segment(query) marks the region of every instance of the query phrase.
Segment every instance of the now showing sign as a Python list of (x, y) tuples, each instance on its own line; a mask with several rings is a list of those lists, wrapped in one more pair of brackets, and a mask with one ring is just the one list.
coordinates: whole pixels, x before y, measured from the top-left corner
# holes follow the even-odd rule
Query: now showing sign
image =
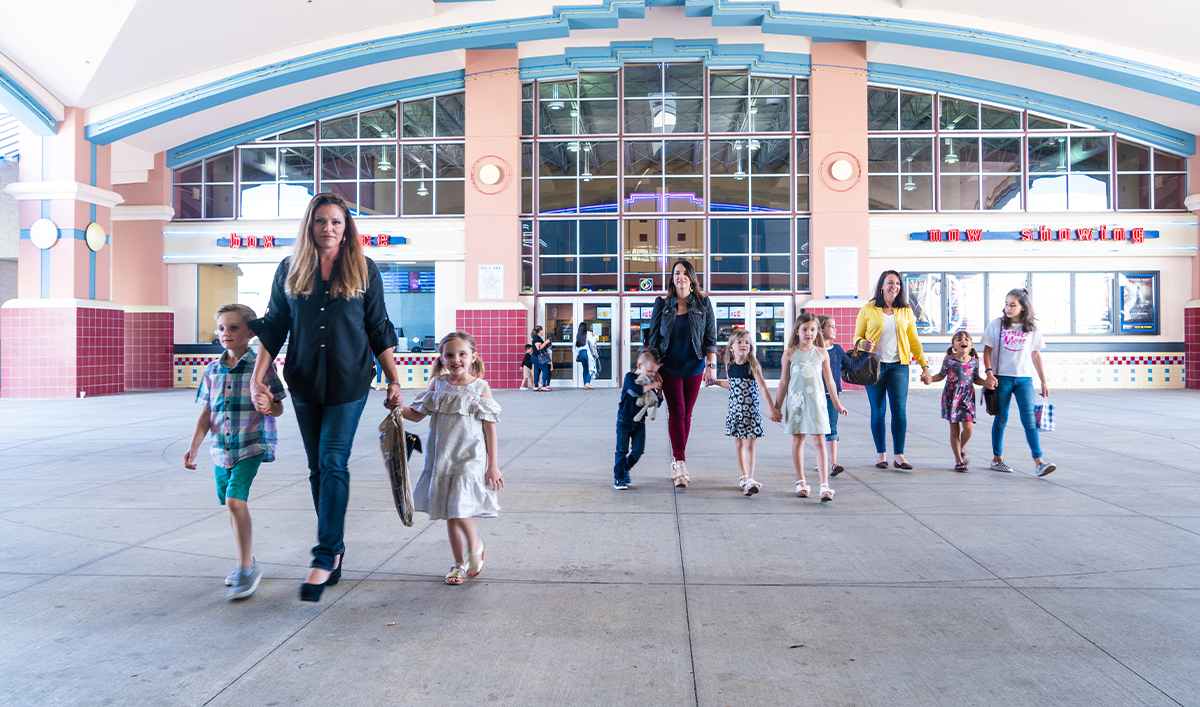
[(932, 242), (979, 242), (983, 240), (1048, 241), (1089, 241), (1128, 242), (1134, 244), (1142, 244), (1146, 238), (1159, 238), (1159, 232), (1142, 228), (1109, 227), (1105, 224), (1098, 227), (1061, 228), (1054, 229), (1046, 226), (1023, 229), (1019, 231), (988, 231), (981, 229), (930, 229), (925, 231), (910, 233), (909, 239)]

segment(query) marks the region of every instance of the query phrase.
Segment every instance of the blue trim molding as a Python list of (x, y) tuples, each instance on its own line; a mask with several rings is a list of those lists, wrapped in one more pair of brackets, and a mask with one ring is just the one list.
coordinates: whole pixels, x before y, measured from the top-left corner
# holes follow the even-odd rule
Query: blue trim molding
[(549, 15), (440, 28), (349, 45), (265, 66), (185, 91), (87, 125), (87, 138), (104, 145), (170, 121), (267, 90), (365, 66), (428, 54), (455, 50), (514, 46), (521, 42), (565, 37), (575, 30), (617, 28), (621, 19), (645, 17), (646, 6), (683, 5), (687, 17), (709, 17), (714, 26), (758, 26), (763, 33), (811, 37), (816, 41), (871, 41), (957, 52), (1034, 65), (1099, 80), (1200, 106), (1200, 77), (1186, 75), (1157, 66), (1054, 43), (971, 28), (878, 17), (780, 11), (777, 3), (725, 0), (606, 0), (597, 5), (557, 8)]
[(762, 44), (720, 44), (718, 39), (699, 39), (679, 40), (668, 38), (657, 38), (651, 40), (611, 42), (609, 46), (567, 48), (564, 54), (544, 57), (532, 57), (520, 60), (520, 76), (522, 80), (545, 79), (574, 76), (581, 72), (619, 69), (625, 62), (666, 61), (701, 61), (709, 67), (747, 68), (761, 72), (788, 75), (808, 76), (811, 70), (810, 55), (765, 51)]
[(25, 127), (37, 135), (43, 137), (52, 136), (57, 133), (57, 122), (49, 111), (43, 106), (17, 82), (0, 70), (0, 106), (15, 116), (21, 123)]

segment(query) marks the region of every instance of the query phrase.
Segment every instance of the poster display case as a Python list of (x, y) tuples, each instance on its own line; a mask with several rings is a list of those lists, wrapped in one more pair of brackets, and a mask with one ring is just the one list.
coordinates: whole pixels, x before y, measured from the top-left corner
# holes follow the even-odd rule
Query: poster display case
[(1120, 295), (1120, 332), (1125, 333), (1158, 334), (1158, 273), (1127, 273), (1123, 272), (1118, 274), (1118, 284)]

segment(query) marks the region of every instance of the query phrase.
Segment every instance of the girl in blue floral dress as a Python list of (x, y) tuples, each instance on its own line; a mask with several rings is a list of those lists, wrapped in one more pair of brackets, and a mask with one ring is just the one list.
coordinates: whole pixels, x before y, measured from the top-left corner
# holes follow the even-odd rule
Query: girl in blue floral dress
[(979, 375), (980, 362), (970, 335), (965, 331), (959, 331), (953, 337), (939, 373), (932, 377), (931, 383), (946, 379), (941, 402), (942, 418), (950, 422), (950, 443), (955, 456), (955, 471), (966, 472), (969, 459), (965, 452), (965, 445), (972, 435), (976, 408), (974, 385), (985, 383)]

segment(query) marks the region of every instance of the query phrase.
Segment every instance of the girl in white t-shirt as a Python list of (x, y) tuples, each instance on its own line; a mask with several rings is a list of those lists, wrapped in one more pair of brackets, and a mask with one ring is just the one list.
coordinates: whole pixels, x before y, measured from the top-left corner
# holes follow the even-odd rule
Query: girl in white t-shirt
[(1037, 330), (1035, 318), (1027, 289), (1012, 289), (1006, 296), (1003, 316), (995, 319), (988, 325), (982, 338), (984, 363), (986, 375), (985, 386), (997, 392), (998, 406), (992, 427), (993, 460), (990, 469), (1007, 473), (1014, 471), (1004, 460), (1002, 454), (1003, 440), (1011, 397), (1016, 397), (1027, 441), (1036, 464), (1038, 477), (1045, 476), (1054, 471), (1056, 466), (1042, 457), (1034, 411), (1035, 397), (1032, 378), (1035, 371), (1041, 382), (1041, 396), (1048, 397), (1049, 393), (1039, 351), (1045, 347), (1041, 331)]

